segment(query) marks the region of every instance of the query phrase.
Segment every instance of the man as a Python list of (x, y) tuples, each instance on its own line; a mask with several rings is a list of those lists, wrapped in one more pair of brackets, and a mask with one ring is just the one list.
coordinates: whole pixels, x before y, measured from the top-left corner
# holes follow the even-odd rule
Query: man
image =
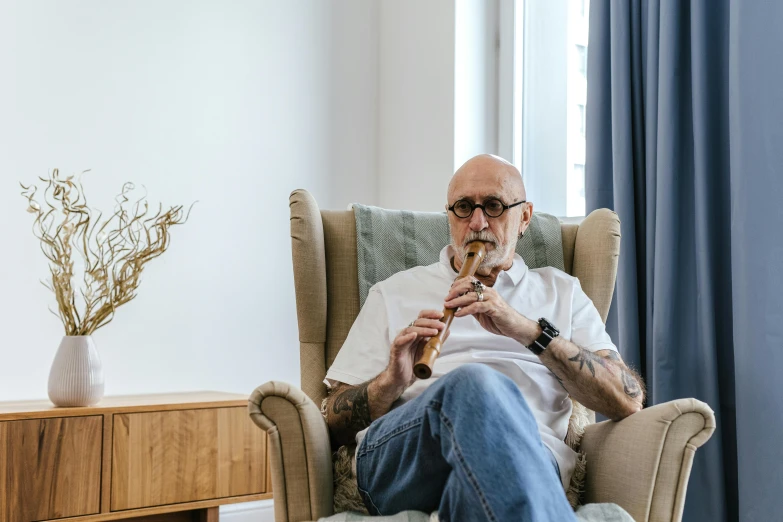
[[(324, 409), (332, 438), (336, 444), (358, 443), (355, 465), (359, 490), (371, 515), (389, 515), (403, 510), (438, 511), (440, 522), (576, 520), (563, 492), (575, 465), (575, 454), (564, 442), (571, 410), (569, 395), (588, 407), (617, 421), (643, 408), (642, 381), (622, 362), (595, 308), (576, 279), (554, 268), (529, 270), (514, 246), (529, 225), (533, 211), (518, 170), (495, 156), (482, 155), (469, 160), (455, 173), (448, 187), (447, 205), (452, 241), (442, 252), (438, 263), (401, 272), (374, 286), (326, 378), (331, 390)], [(416, 380), (412, 368), (427, 340), (445, 327), (441, 320), (441, 307), (458, 309), (430, 380)], [(470, 241), (483, 240), (488, 251), (475, 276), (455, 281)]]

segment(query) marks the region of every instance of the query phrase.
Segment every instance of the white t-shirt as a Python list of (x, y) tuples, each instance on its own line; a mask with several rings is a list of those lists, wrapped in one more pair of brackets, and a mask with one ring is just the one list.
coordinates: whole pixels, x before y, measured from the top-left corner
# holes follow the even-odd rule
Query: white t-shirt
[[(504, 374), (516, 383), (535, 416), (543, 443), (552, 451), (559, 465), (564, 486), (568, 487), (577, 456), (564, 442), (572, 407), (569, 397), (548, 368), (529, 350), (515, 340), (487, 332), (473, 316), (454, 318), (450, 330), (450, 335), (437, 359), (430, 379), (415, 381), (392, 407), (398, 406), (418, 396), (439, 377), (465, 363), (484, 363)], [(400, 272), (373, 286), (344, 344), (326, 375), (326, 379), (357, 385), (372, 379), (384, 370), (388, 364), (391, 344), (396, 335), (425, 309), (442, 310), (444, 299), (457, 275), (450, 263), (452, 248), (448, 246), (441, 251), (439, 263)], [(517, 254), (510, 269), (499, 274), (493, 287), (510, 306), (532, 320), (545, 317), (559, 329), (562, 337), (589, 351), (616, 350), (593, 303), (582, 290), (578, 279), (551, 267), (530, 270)]]

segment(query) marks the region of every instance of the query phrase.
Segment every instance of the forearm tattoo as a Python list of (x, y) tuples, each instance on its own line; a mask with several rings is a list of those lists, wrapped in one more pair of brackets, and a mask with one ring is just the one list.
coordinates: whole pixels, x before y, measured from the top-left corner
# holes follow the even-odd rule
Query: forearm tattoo
[(606, 360), (592, 352), (580, 348), (579, 352), (574, 357), (567, 359), (570, 361), (579, 363), (580, 372), (585, 365), (588, 368), (594, 378), (595, 376), (595, 368), (594, 364), (598, 364), (608, 370), (608, 364)]
[[(369, 382), (357, 386), (349, 388), (337, 394), (333, 402), (332, 411), (336, 416), (343, 416), (343, 428), (357, 431), (357, 432), (369, 426), (371, 422), (370, 408), (368, 390)], [(350, 412), (346, 415), (342, 415), (346, 412)]]
[[(579, 371), (586, 365), (594, 378), (595, 376), (595, 364), (602, 366), (609, 371), (607, 359), (621, 363), (621, 359), (617, 353), (613, 351), (609, 352), (606, 357), (601, 357), (592, 352), (580, 348), (579, 353), (568, 360), (579, 364)], [(640, 384), (640, 379), (630, 370), (622, 366), (617, 366), (621, 374), (621, 378), (625, 394), (631, 398), (636, 398), (643, 394), (643, 390)]]

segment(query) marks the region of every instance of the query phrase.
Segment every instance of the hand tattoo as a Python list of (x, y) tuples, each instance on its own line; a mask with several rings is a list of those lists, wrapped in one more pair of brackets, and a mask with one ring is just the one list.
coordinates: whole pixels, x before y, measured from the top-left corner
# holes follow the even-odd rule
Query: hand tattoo
[[(640, 384), (640, 378), (633, 371), (628, 368), (621, 368), (621, 376), (624, 388), (624, 392), (631, 398), (636, 398), (643, 394), (643, 388)], [(612, 351), (608, 353), (607, 358), (620, 362), (621, 358), (617, 352)]]
[(335, 415), (341, 415), (345, 412), (351, 412), (344, 419), (343, 424), (344, 428), (359, 431), (369, 426), (371, 422), (369, 399), (368, 392), (369, 382), (357, 386), (349, 388), (345, 391), (339, 392), (334, 401), (332, 410)]
[(642, 390), (636, 377), (624, 369), (622, 372), (622, 379), (624, 387), (624, 391), (629, 397), (634, 398), (638, 397), (642, 394)]
[[(624, 387), (624, 391), (630, 398), (636, 398), (643, 394), (643, 390), (639, 383), (641, 383), (637, 375), (632, 370), (624, 368), (621, 368), (621, 376)], [(606, 357), (616, 361), (622, 361), (618, 353), (611, 350)]]

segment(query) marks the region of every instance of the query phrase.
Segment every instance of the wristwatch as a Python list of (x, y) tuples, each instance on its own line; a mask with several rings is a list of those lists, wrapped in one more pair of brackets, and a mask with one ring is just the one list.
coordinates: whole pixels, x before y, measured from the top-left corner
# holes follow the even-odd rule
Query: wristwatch
[(550, 322), (544, 318), (539, 318), (538, 323), (544, 332), (534, 341), (532, 345), (528, 347), (535, 355), (540, 356), (555, 337), (559, 336), (559, 330)]

